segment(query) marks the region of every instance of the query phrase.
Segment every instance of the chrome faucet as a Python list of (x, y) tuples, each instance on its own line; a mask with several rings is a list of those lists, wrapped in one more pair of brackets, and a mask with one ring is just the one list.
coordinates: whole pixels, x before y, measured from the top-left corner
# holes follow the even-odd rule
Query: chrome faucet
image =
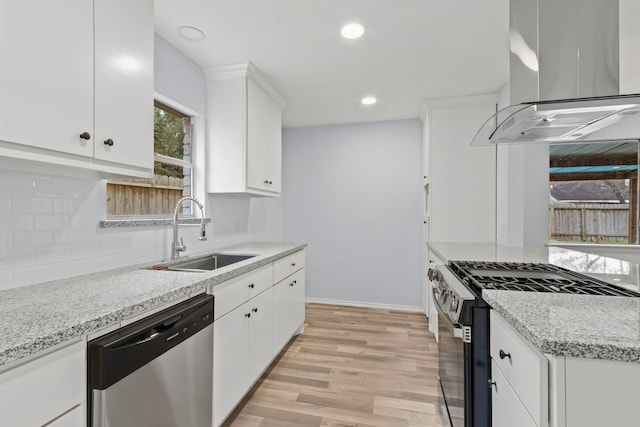
[(197, 199), (187, 196), (180, 199), (177, 203), (174, 210), (173, 229), (173, 237), (171, 259), (175, 259), (179, 257), (180, 252), (186, 251), (187, 247), (184, 244), (182, 239), (180, 239), (180, 244), (178, 244), (178, 211), (180, 207), (184, 201), (189, 200), (193, 201), (200, 209), (201, 213), (201, 226), (199, 240), (206, 241), (205, 219), (203, 207), (201, 203)]

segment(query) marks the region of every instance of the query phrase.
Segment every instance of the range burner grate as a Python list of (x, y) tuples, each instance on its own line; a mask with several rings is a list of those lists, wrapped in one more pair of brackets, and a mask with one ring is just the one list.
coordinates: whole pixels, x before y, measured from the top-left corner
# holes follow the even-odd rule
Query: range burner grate
[(491, 262), (459, 261), (453, 261), (449, 263), (450, 269), (473, 291), (480, 294), (483, 289), (510, 290), (520, 291), (561, 293), (591, 295), (640, 297), (640, 294), (551, 264), (537, 263)]

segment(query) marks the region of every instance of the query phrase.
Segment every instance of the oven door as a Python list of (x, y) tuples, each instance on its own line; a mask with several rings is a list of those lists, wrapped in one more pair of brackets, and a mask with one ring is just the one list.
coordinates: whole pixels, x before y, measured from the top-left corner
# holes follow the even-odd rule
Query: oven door
[(439, 341), (438, 345), (439, 361), (440, 405), (441, 415), (445, 424), (449, 423), (453, 427), (465, 427), (465, 374), (463, 332), (462, 327), (453, 322), (442, 307), (438, 292), (434, 289), (433, 296), (438, 312), (438, 327)]

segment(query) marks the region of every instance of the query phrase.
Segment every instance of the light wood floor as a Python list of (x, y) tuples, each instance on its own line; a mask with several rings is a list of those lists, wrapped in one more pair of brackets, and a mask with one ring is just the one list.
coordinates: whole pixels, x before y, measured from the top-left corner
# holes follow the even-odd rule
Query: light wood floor
[(337, 427), (356, 426), (361, 427), (376, 426), (380, 427), (441, 426), (438, 410), (437, 376), (438, 362), (437, 347), (423, 314), (385, 310), (316, 304), (307, 304), (305, 332), (292, 340), (226, 422), (223, 427), (285, 427), (304, 426)]

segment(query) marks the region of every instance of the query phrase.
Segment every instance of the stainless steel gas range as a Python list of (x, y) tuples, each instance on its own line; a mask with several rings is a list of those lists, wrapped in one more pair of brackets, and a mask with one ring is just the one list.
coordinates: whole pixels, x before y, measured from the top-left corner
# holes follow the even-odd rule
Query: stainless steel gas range
[(429, 275), (434, 284), (433, 295), (438, 311), (439, 359), (439, 378), (441, 390), (442, 418), (454, 427), (491, 427), (491, 380), (489, 346), (490, 335), (489, 316), (490, 307), (482, 298), (482, 289), (494, 289), (512, 291), (562, 293), (589, 295), (640, 297), (638, 293), (550, 264), (539, 263), (451, 261), (445, 266), (441, 265), (429, 271)]

